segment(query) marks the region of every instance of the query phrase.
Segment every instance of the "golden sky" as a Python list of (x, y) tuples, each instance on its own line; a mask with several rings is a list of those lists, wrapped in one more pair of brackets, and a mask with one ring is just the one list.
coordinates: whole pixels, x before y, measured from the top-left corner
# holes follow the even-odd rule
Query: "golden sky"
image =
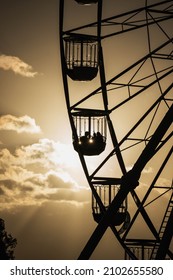
[[(91, 194), (77, 155), (72, 146), (71, 131), (66, 108), (61, 72), (58, 31), (59, 25), (59, 0), (32, 0), (28, 1), (20, 0), (0, 0), (0, 101), (0, 218), (5, 219), (7, 231), (17, 238), (18, 244), (15, 250), (16, 259), (76, 259), (94, 229), (96, 225), (92, 218), (91, 203)], [(141, 35), (141, 31), (127, 35), (108, 39), (105, 44), (105, 65), (108, 79), (115, 75), (147, 53), (146, 32)], [(144, 102), (140, 96), (137, 101), (131, 103), (131, 107), (126, 106), (121, 110), (113, 114), (114, 123), (118, 138), (123, 138), (133, 124), (157, 97), (147, 91)], [(66, 19), (65, 24), (66, 28), (71, 28), (77, 25), (86, 23), (90, 13), (90, 21), (94, 20), (96, 11), (96, 5), (86, 7), (78, 6), (74, 0), (67, 0), (65, 13)], [(120, 259), (124, 257), (110, 230), (108, 230), (92, 257), (98, 259)], [(124, 1), (105, 0), (103, 7), (105, 16), (115, 14), (142, 6), (145, 1), (141, 0)], [(84, 95), (98, 86), (98, 77), (84, 88), (83, 84), (72, 84), (74, 102), (80, 99), (82, 89)], [(153, 166), (152, 162), (144, 169), (141, 181), (141, 193), (143, 193), (142, 186), (146, 187), (156, 168), (157, 171), (157, 164)], [(131, 152), (124, 155), (127, 169), (132, 167), (140, 152), (137, 146)], [(109, 144), (106, 151), (100, 158), (87, 159), (90, 171), (94, 170), (98, 164), (112, 148)], [(115, 172), (120, 176), (119, 168), (114, 166), (114, 162), (110, 161), (103, 171), (104, 176), (111, 175)], [(162, 177), (162, 184), (171, 184), (172, 172), (170, 168)], [(111, 105), (121, 101), (122, 96), (109, 95)], [(153, 30), (155, 45), (157, 38), (161, 38), (158, 31)], [(146, 123), (136, 133), (146, 132)], [(160, 116), (164, 115), (166, 109), (163, 105), (160, 109)], [(82, 17), (76, 17), (80, 12)], [(146, 65), (145, 74), (149, 66)], [(95, 104), (88, 102), (89, 106)], [(139, 77), (144, 74), (140, 72)], [(153, 125), (154, 129), (158, 123)]]

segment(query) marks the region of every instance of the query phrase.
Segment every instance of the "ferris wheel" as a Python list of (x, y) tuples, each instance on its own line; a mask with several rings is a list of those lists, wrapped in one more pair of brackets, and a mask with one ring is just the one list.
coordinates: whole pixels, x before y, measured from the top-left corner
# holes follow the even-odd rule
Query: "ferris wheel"
[[(60, 47), (62, 75), (67, 108), (72, 131), (72, 141), (74, 149), (78, 154), (86, 177), (92, 193), (92, 199), (91, 204), (93, 217), (96, 223), (96, 228), (81, 252), (79, 259), (89, 259), (108, 227), (110, 227), (116, 240), (120, 243), (125, 253), (125, 259), (173, 259), (173, 254), (171, 250), (173, 231), (172, 223), (173, 219), (173, 202), (172, 155), (173, 85), (173, 36), (172, 32), (173, 20), (173, 2), (169, 0), (162, 1), (154, 0), (137, 1), (138, 7), (124, 6), (124, 10), (118, 8), (118, 1), (105, 0), (71, 0), (76, 13), (80, 10), (84, 13), (85, 19), (80, 16), (77, 24), (74, 20), (69, 27), (70, 17), (66, 25), (66, 10), (70, 1), (60, 0)], [(91, 23), (91, 9), (93, 9), (92, 16), (96, 18)]]

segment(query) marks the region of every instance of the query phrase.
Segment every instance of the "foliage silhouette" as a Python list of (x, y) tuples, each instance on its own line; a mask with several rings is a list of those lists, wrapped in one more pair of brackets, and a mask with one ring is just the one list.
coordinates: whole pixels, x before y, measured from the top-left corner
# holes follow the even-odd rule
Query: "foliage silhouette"
[(7, 233), (5, 230), (5, 224), (4, 220), (0, 218), (0, 259), (3, 260), (11, 260), (15, 258), (14, 255), (14, 248), (16, 247), (17, 243), (17, 239), (12, 237), (12, 235)]

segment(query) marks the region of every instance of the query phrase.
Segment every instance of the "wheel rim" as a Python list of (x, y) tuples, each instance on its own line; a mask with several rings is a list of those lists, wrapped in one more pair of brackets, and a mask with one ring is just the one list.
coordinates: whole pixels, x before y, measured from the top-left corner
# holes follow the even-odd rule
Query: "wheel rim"
[[(101, 212), (105, 215), (106, 209), (102, 198), (96, 190), (96, 186), (112, 184), (122, 188), (123, 177), (130, 181), (129, 169), (133, 170), (134, 186), (126, 192), (122, 192), (117, 212), (122, 203), (128, 199), (128, 208), (131, 218), (122, 233), (121, 228), (116, 228), (105, 221), (106, 229), (109, 225), (126, 252), (126, 258), (152, 259), (159, 258), (172, 258), (170, 244), (164, 242), (166, 235), (171, 241), (170, 227), (169, 222), (172, 212), (172, 178), (168, 174), (171, 169), (171, 156), (172, 152), (171, 139), (172, 133), (170, 112), (168, 117), (169, 123), (165, 128), (166, 116), (171, 109), (172, 99), (172, 81), (173, 63), (171, 26), (173, 15), (173, 8), (170, 1), (163, 1), (159, 3), (152, 3), (153, 1), (144, 1), (144, 7), (118, 14), (110, 18), (103, 18), (103, 0), (97, 4), (97, 22), (69, 30), (64, 31), (63, 26), (64, 22), (63, 11), (65, 1), (60, 1), (60, 43), (63, 81), (68, 112), (74, 139), (78, 140), (78, 134), (74, 120), (74, 113), (89, 110), (101, 111), (107, 120), (108, 133), (107, 146), (104, 153), (99, 158), (94, 171), (89, 168), (91, 161), (79, 150), (79, 157), (94, 198), (98, 204)], [(66, 62), (64, 46), (64, 38), (65, 34), (82, 33), (85, 29), (92, 37), (91, 28), (93, 28), (98, 41), (99, 73), (96, 78), (98, 87), (92, 84), (92, 90), (84, 90), (84, 97), (72, 98), (71, 84), (66, 68)], [(142, 52), (135, 55), (127, 63), (124, 57), (125, 65), (117, 67), (115, 75), (109, 79), (110, 71), (108, 53), (110, 42), (114, 42), (120, 36), (124, 36), (124, 42), (138, 37), (140, 31), (142, 35), (138, 40), (138, 45), (141, 40), (145, 43)], [(162, 122), (162, 133), (158, 134), (160, 138), (149, 151), (153, 155), (144, 157), (142, 155)], [(145, 225), (149, 234), (145, 237), (141, 236), (133, 237), (141, 220)], [(164, 203), (164, 208), (157, 221), (151, 209), (157, 209), (159, 203)], [(166, 251), (161, 255), (161, 249), (166, 246)], [(87, 254), (83, 252), (81, 257), (88, 258)], [(110, 166), (114, 166), (114, 172), (111, 171)], [(129, 55), (135, 51), (131, 48)], [(114, 63), (112, 55), (110, 63)], [(93, 247), (89, 253), (93, 253)], [(116, 54), (115, 60), (119, 58)]]

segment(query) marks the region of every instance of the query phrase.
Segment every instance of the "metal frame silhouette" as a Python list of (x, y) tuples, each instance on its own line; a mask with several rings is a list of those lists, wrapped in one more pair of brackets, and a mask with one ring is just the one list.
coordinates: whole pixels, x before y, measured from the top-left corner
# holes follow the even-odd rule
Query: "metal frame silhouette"
[[(173, 18), (173, 5), (170, 0), (157, 2), (149, 5), (147, 1), (143, 7), (107, 18), (103, 18), (102, 14), (103, 4), (104, 1), (99, 0), (97, 4), (97, 21), (68, 30), (64, 30), (64, 19), (65, 0), (60, 0), (59, 13), (60, 50), (63, 84), (68, 114), (74, 139), (78, 140), (78, 136), (73, 117), (77, 112), (81, 115), (88, 110), (88, 114), (92, 112), (91, 108), (84, 108), (80, 106), (97, 95), (102, 97), (103, 105), (102, 114), (106, 117), (110, 140), (113, 148), (98, 165), (94, 172), (90, 174), (85, 156), (79, 149), (78, 153), (84, 172), (93, 195), (99, 206), (103, 215), (95, 230), (89, 239), (81, 253), (78, 259), (89, 259), (108, 227), (110, 227), (113, 233), (125, 251), (126, 259), (146, 259), (145, 248), (149, 248), (148, 259), (164, 259), (168, 258), (173, 259), (173, 253), (171, 252), (170, 245), (173, 233), (172, 221), (173, 215), (173, 183), (169, 186), (157, 186), (157, 181), (162, 172), (170, 161), (173, 149), (171, 143), (173, 133), (171, 130), (173, 115), (173, 107), (171, 104), (173, 100), (171, 96), (173, 85), (172, 81), (173, 73), (173, 51), (172, 46), (173, 38), (162, 29), (161, 24), (164, 22), (170, 22)], [(67, 36), (77, 35), (87, 34), (87, 36), (96, 37), (98, 44), (98, 55), (99, 63), (98, 67), (100, 86), (83, 97), (81, 92), (81, 99), (72, 104), (71, 97), (71, 84), (69, 80), (65, 55), (64, 40)], [(103, 41), (112, 38), (145, 28), (148, 31), (148, 50), (146, 55), (136, 60), (130, 65), (110, 79), (106, 80), (106, 68), (104, 64), (104, 60)], [(111, 117), (112, 113), (154, 87), (157, 85), (159, 92), (158, 97), (127, 132), (121, 140), (118, 140), (112, 119)], [(140, 199), (136, 190), (139, 184), (139, 180), (145, 167), (165, 146), (169, 146), (170, 148), (160, 166), (142, 200)], [(152, 220), (146, 210), (146, 201), (154, 188), (164, 190), (163, 194), (168, 192), (167, 206), (161, 219), (160, 228), (156, 228)], [(120, 234), (118, 229), (113, 225), (112, 220), (117, 214), (120, 207), (123, 202), (130, 194), (137, 208), (127, 228)], [(105, 207), (102, 200), (94, 186), (98, 181), (100, 185), (113, 182), (121, 187), (107, 209)], [(128, 234), (133, 227), (139, 214), (141, 215), (153, 237), (144, 239), (128, 238)], [(131, 149), (135, 146), (145, 142), (145, 146), (139, 155), (130, 171), (128, 171), (123, 156), (123, 151), (127, 149)], [(122, 177), (96, 176), (112, 157), (116, 157), (119, 166), (122, 174)], [(151, 49), (151, 40), (149, 29), (153, 26), (157, 26), (165, 34), (165, 41), (161, 42), (157, 47)], [(111, 107), (109, 104), (109, 94), (113, 91), (117, 92), (122, 89), (128, 92), (128, 95), (118, 103)], [(133, 134), (143, 123), (150, 114), (153, 115), (145, 135), (138, 138), (133, 138)], [(149, 133), (150, 129), (153, 124), (155, 116), (161, 103), (165, 105), (165, 113), (153, 132)], [(139, 73), (149, 60), (153, 68), (153, 74), (143, 74), (142, 78), (137, 78)], [(156, 70), (155, 63), (156, 59), (160, 61), (163, 60), (166, 65), (162, 69)], [(123, 148), (123, 145), (130, 141), (133, 143)], [(168, 81), (165, 87), (161, 85), (164, 80)], [(130, 77), (128, 81), (123, 83), (122, 80), (126, 80), (127, 75)], [(99, 112), (96, 106), (93, 111)], [(136, 253), (140, 251), (140, 256)]]

